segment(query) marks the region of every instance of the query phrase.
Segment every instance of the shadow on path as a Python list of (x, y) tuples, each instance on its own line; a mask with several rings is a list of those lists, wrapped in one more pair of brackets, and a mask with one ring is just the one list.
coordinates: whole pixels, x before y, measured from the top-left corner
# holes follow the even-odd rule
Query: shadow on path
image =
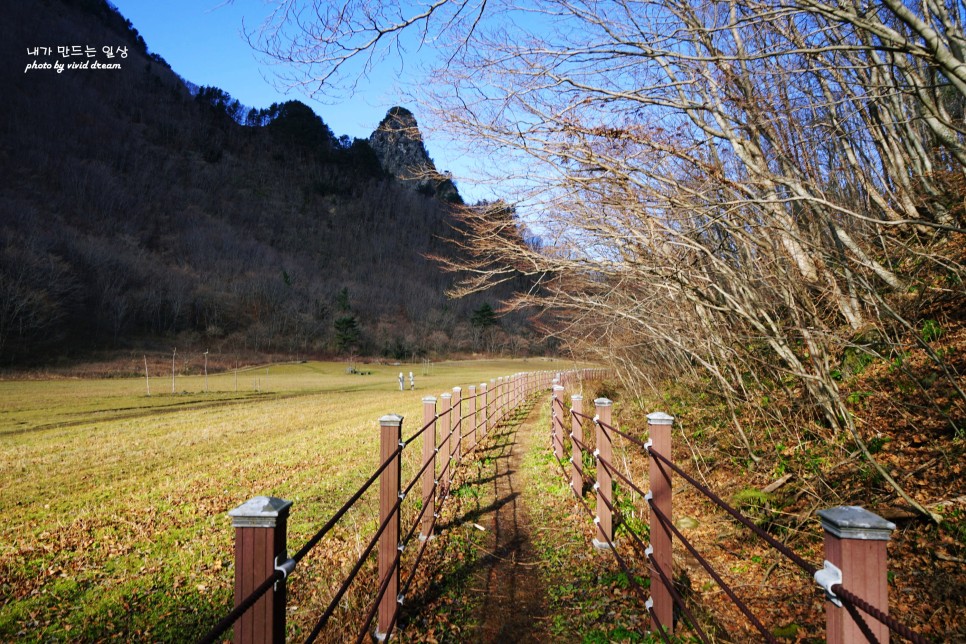
[[(547, 605), (538, 556), (531, 542), (527, 502), (528, 486), (521, 479), (521, 461), (539, 434), (537, 419), (540, 413), (528, 407), (507, 425), (497, 428), (462, 466), (437, 533), (445, 574), (410, 606), (408, 622), (418, 631), (421, 623), (433, 631), (433, 639), (440, 642), (547, 642), (549, 637), (546, 627)], [(442, 623), (438, 615), (447, 612), (457, 623)], [(460, 562), (454, 567), (447, 564), (455, 558)]]

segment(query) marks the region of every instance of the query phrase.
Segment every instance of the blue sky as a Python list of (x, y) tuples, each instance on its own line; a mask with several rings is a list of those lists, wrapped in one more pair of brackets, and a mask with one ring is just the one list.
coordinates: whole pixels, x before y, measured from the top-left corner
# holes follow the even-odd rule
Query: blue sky
[[(416, 77), (397, 78), (398, 68), (391, 60), (375, 70), (368, 82), (362, 81), (355, 96), (337, 104), (328, 104), (311, 99), (294, 89), (287, 93), (273, 86), (275, 67), (261, 62), (243, 37), (243, 23), (250, 30), (260, 24), (271, 8), (261, 0), (111, 0), (123, 15), (130, 20), (145, 40), (150, 51), (161, 55), (180, 76), (198, 85), (211, 85), (221, 88), (247, 106), (261, 108), (287, 100), (299, 100), (310, 106), (337, 135), (367, 138), (392, 106), (400, 103), (399, 92), (408, 83), (417, 83)], [(471, 163), (441, 139), (436, 139), (424, 130), (425, 143), (439, 170), (451, 170), (458, 178)], [(459, 188), (468, 202), (479, 198), (470, 185), (458, 180)], [(419, 121), (419, 108), (401, 103), (413, 110)]]

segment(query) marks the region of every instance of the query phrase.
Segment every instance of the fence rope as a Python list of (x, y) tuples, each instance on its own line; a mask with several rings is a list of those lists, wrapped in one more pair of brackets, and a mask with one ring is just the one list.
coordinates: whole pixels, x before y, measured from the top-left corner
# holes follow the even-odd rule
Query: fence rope
[(658, 467), (667, 475), (662, 463), (667, 465), (713, 502), (768, 543), (786, 557), (792, 561), (813, 578), (817, 569), (803, 558), (756, 525), (706, 487), (688, 475), (662, 455), (648, 446), (647, 451), (656, 458)]
[(878, 638), (874, 634), (869, 626), (856, 607), (850, 603), (846, 602), (842, 602), (842, 606), (850, 615), (864, 637), (871, 644), (879, 644)]
[(880, 622), (886, 625), (889, 629), (903, 637), (917, 644), (928, 644), (928, 640), (905, 625), (900, 623), (891, 617), (854, 594), (849, 591), (840, 584), (836, 584), (830, 587), (833, 593), (846, 604), (852, 604)]
[[(657, 572), (662, 583), (669, 591), (673, 600), (685, 614), (691, 625), (692, 629), (705, 644), (710, 644), (706, 635), (694, 617), (686, 603), (674, 586), (673, 581), (669, 579), (652, 554), (649, 554), (640, 537), (628, 527), (628, 534), (632, 536), (632, 540), (638, 547), (639, 552), (643, 554)], [(602, 494), (599, 498), (612, 513), (619, 516), (623, 514)], [(597, 460), (607, 469), (612, 470), (612, 466), (608, 465), (604, 459), (598, 456)], [(616, 551), (608, 535), (604, 534), (605, 538), (616, 556)]]
[(657, 627), (657, 631), (659, 634), (663, 642), (667, 644), (671, 644), (670, 640), (666, 632), (665, 628), (657, 616), (655, 612), (651, 606), (647, 606), (647, 611), (654, 623)]
[[(574, 489), (573, 482), (570, 480), (570, 487), (578, 501), (579, 501), (589, 516), (594, 519), (596, 515), (590, 508), (580, 492)], [(569, 478), (567, 475), (566, 468), (561, 460), (554, 453), (555, 459), (560, 467), (565, 480)]]
[[(643, 590), (636, 581), (633, 574), (628, 567), (626, 563), (616, 550), (616, 548), (608, 535), (601, 532), (607, 542), (610, 550), (614, 556), (622, 570), (627, 576), (630, 582), (644, 599)], [(690, 621), (700, 634), (704, 643), (708, 641), (687, 608), (683, 603), (676, 591), (672, 588), (671, 593), (679, 598), (681, 607), (686, 613)], [(595, 514), (590, 508), (582, 496), (574, 489), (571, 481), (570, 486), (579, 501), (587, 513), (593, 519), (597, 518)], [(558, 464), (565, 479), (568, 479), (566, 469), (561, 459), (554, 457)], [(658, 624), (663, 641), (669, 642), (659, 621), (655, 618), (655, 623)], [(638, 542), (642, 549), (644, 547), (638, 536), (634, 532), (629, 530), (629, 532)], [(606, 498), (601, 497), (613, 513), (615, 511), (613, 505), (608, 502)], [(649, 607), (647, 611), (653, 615), (653, 611)]]
[(271, 589), (276, 583), (284, 578), (282, 571), (277, 570), (269, 577), (225, 617), (216, 624), (199, 642), (199, 644), (212, 644), (217, 641), (222, 634), (234, 625), (234, 623)]
[(749, 620), (768, 642), (778, 642), (774, 637), (764, 626), (750, 610), (744, 602), (740, 600), (727, 583), (721, 578), (710, 564), (694, 547), (653, 502), (652, 498), (648, 500), (649, 507), (654, 511), (659, 521), (665, 528), (669, 529), (702, 566), (736, 606)]
[(355, 578), (390, 522), (399, 510), (403, 498), (397, 498), (391, 509), (349, 573), (332, 599), (305, 642), (309, 644), (313, 642), (334, 612), (336, 606)]
[[(738, 598), (727, 584), (716, 572), (710, 564), (693, 546), (653, 502), (633, 481), (615, 468), (604, 459), (598, 456), (598, 459), (611, 474), (617, 476), (635, 492), (646, 499), (648, 504), (664, 528), (670, 530), (683, 544), (722, 589), (731, 600), (765, 638), (769, 642), (776, 642), (771, 634), (750, 611), (745, 603)], [(630, 533), (635, 534), (628, 529)]]
[[(637, 582), (633, 573), (629, 568), (624, 559), (621, 557), (612, 541), (608, 535), (602, 531), (600, 531), (608, 545), (609, 549), (614, 556), (619, 566), (627, 577), (631, 585), (636, 589), (642, 600), (646, 603), (647, 599), (644, 594), (644, 590)], [(608, 502), (604, 499), (605, 504)]]
[[(817, 569), (803, 558), (749, 520), (708, 488), (697, 481), (663, 455), (641, 440), (593, 417), (570, 409), (570, 413), (573, 418), (595, 421), (611, 439), (608, 432), (613, 432), (645, 450), (652, 456), (664, 475), (668, 477), (665, 464), (705, 496), (791, 561), (813, 577)], [(916, 644), (927, 644), (928, 640), (922, 636), (852, 593), (837, 583), (830, 589), (840, 598), (862, 632), (872, 643), (876, 640), (866, 623), (850, 604), (862, 610), (888, 627), (892, 631)], [(652, 500), (648, 499), (648, 503), (662, 525), (671, 530), (739, 608), (768, 641), (775, 642), (774, 638), (735, 595), (680, 532), (654, 505)], [(632, 481), (598, 456), (599, 460), (610, 473), (621, 479), (639, 494), (644, 494)], [(586, 446), (575, 438), (571, 432), (570, 437), (583, 451), (588, 451)], [(551, 400), (563, 408), (563, 402), (555, 397)], [(662, 638), (667, 641), (666, 635), (661, 631)], [(648, 612), (654, 617), (653, 610), (649, 608)], [(614, 511), (605, 498), (605, 503)], [(660, 624), (655, 618), (655, 622), (660, 628)], [(658, 568), (659, 573), (664, 573)]]
[(428, 422), (413, 435), (402, 443), (405, 448), (414, 441), (437, 422), (441, 416), (440, 414), (435, 414), (433, 419)]
[(379, 467), (374, 473), (363, 485), (311, 539), (292, 557), (296, 562), (300, 562), (306, 555), (334, 526), (351, 507), (368, 489), (402, 452), (403, 447), (399, 446)]

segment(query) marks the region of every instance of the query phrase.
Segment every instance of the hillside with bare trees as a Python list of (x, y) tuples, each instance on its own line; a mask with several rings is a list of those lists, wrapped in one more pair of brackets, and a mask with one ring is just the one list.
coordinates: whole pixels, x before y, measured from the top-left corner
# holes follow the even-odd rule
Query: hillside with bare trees
[[(524, 243), (520, 219), (506, 217), (502, 208), (464, 210), (464, 247), (473, 260), (451, 262), (451, 268), (472, 269), (458, 291), (477, 293), (515, 273), (541, 277), (542, 292), (519, 292), (516, 305), (553, 311), (558, 335), (577, 353), (614, 364), (632, 389), (659, 391), (670, 381), (688, 382), (720, 406), (733, 432), (732, 446), (753, 464), (768, 456), (772, 443), (795, 444), (844, 435), (894, 498), (924, 517), (937, 517), (903, 487), (895, 470), (873, 458), (886, 413), (901, 430), (962, 453), (966, 412), (964, 388), (964, 222), (966, 218), (966, 18), (961, 3), (890, 0), (873, 4), (812, 0), (707, 3), (684, 0), (595, 2), (454, 2), (408, 2), (399, 10), (361, 2), (354, 11), (320, 13), (322, 39), (285, 22), (286, 10), (261, 28), (262, 49), (284, 62), (310, 92), (339, 96), (361, 60), (372, 60), (418, 34), (439, 44), (438, 64), (420, 95), (438, 125), (503, 160), (498, 172), (540, 234), (541, 244)], [(766, 442), (748, 429), (768, 429)], [(286, 0), (288, 10), (305, 3)]]

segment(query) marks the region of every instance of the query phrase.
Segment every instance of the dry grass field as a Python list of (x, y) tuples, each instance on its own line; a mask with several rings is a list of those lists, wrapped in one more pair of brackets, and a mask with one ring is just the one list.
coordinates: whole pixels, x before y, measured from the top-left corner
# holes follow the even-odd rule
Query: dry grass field
[[(405, 416), (404, 437), (421, 426), (421, 398), (520, 371), (569, 368), (565, 362), (504, 360), (439, 363), (424, 373), (423, 365), (362, 366), (367, 375), (347, 374), (344, 363), (310, 363), (277, 365), (207, 376), (180, 376), (173, 395), (170, 380), (151, 378), (152, 396), (147, 397), (144, 379), (0, 381), (0, 640), (125, 640), (180, 641), (198, 638), (231, 607), (233, 533), (226, 512), (257, 494), (273, 495), (294, 501), (289, 527), (289, 551), (299, 548), (377, 467), (378, 417), (392, 412)], [(374, 495), (368, 494), (304, 561), (290, 583), (289, 636), (305, 635), (329, 599), (332, 584), (354, 560), (376, 527)], [(362, 596), (350, 594), (334, 622), (351, 619)], [(398, 371), (416, 372), (416, 391), (398, 391)], [(416, 470), (417, 449), (406, 450), (403, 479)]]

